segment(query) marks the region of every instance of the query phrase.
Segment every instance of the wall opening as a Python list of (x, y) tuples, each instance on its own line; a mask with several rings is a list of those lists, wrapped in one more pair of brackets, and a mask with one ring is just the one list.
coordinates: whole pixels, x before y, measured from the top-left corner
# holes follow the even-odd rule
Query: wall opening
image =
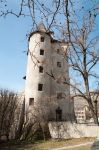
[(43, 73), (43, 66), (39, 66), (39, 72), (42, 73)]
[(42, 35), (40, 40), (42, 41), (40, 42), (44, 42), (44, 37)]
[(61, 62), (57, 62), (57, 67), (61, 67)]
[(34, 98), (29, 98), (29, 103), (30, 107), (32, 105), (34, 105)]
[(60, 52), (60, 49), (57, 49), (57, 54), (61, 53)]
[(44, 50), (42, 49), (40, 49), (40, 55), (44, 55)]
[(57, 93), (57, 99), (62, 99), (62, 93)]
[(62, 121), (62, 111), (59, 106), (56, 110), (56, 121)]
[(43, 91), (43, 84), (38, 84), (38, 91)]

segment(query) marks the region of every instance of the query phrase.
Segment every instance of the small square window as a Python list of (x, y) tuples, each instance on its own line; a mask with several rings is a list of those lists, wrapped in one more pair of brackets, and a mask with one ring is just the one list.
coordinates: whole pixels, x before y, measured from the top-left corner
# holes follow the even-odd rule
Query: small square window
[(62, 93), (57, 93), (57, 99), (62, 99)]
[(43, 73), (43, 66), (39, 66), (39, 72), (42, 73)]
[(31, 105), (29, 106), (34, 105), (34, 98), (30, 98), (29, 101), (29, 105)]
[(38, 91), (42, 91), (43, 89), (43, 84), (38, 84)]
[(57, 67), (61, 67), (61, 62), (57, 62)]
[(41, 42), (44, 42), (44, 38), (45, 37), (41, 36)]
[(58, 48), (57, 51), (58, 55), (60, 52), (60, 50)]
[(40, 55), (44, 55), (44, 50), (42, 49), (40, 49)]

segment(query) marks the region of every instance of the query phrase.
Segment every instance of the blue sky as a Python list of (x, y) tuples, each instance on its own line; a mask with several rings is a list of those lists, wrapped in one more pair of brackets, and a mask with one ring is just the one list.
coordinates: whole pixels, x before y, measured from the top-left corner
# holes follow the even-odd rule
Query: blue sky
[(17, 19), (17, 18), (13, 16), (9, 16), (5, 19), (1, 18), (0, 21), (0, 88), (7, 88), (13, 90), (20, 90), (24, 88), (24, 80), (21, 78), (25, 75), (26, 71), (26, 62), (27, 60), (26, 53), (23, 53), (23, 51), (27, 50), (27, 42), (26, 33), (28, 33), (30, 28), (31, 28), (28, 20), (28, 23), (27, 20), (23, 18), (21, 18)]
[[(27, 51), (28, 45), (27, 43), (28, 41), (26, 37), (26, 34), (29, 33), (32, 27), (31, 19), (27, 17), (28, 18), (24, 17), (16, 18), (16, 17), (12, 15), (9, 15), (5, 18), (0, 18), (0, 88), (6, 88), (8, 89), (17, 91), (24, 90), (25, 85), (25, 81), (21, 78), (26, 75), (26, 69), (27, 57), (26, 53), (23, 53), (23, 51)], [(20, 0), (14, 1), (16, 0), (9, 0), (8, 7), (9, 8), (13, 8), (15, 12), (18, 12), (19, 8)], [(0, 3), (0, 9), (2, 8)], [(38, 17), (40, 17), (39, 15)]]
[[(23, 51), (27, 51), (28, 45), (27, 43), (28, 41), (26, 37), (26, 34), (29, 33), (32, 27), (32, 23), (30, 18), (28, 17), (23, 18), (25, 17), (16, 18), (16, 17), (12, 15), (9, 15), (5, 18), (0, 18), (0, 88), (6, 88), (8, 89), (17, 91), (24, 90), (25, 85), (25, 81), (21, 78), (26, 75), (26, 69), (27, 57), (26, 53), (23, 53)], [(19, 8), (18, 5), (20, 1), (20, 0), (15, 1), (13, 0), (9, 0), (8, 7), (9, 8), (14, 8), (12, 9), (16, 12), (18, 12)], [(40, 17), (42, 17), (38, 15), (38, 19)], [(1, 8), (1, 3), (0, 5), (0, 10)]]

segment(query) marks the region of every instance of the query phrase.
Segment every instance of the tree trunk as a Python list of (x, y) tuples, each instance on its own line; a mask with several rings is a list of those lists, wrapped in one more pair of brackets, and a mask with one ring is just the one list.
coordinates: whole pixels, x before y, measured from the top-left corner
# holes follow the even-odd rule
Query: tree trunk
[(94, 120), (94, 123), (98, 125), (99, 126), (98, 116), (94, 109), (93, 104), (92, 106), (91, 100), (89, 101), (88, 102), (91, 112), (92, 116)]
[(22, 109), (20, 117), (19, 125), (15, 135), (15, 139), (20, 139), (20, 138), (22, 134), (23, 127), (24, 121), (24, 119), (25, 115), (24, 117), (25, 113), (25, 100), (24, 100), (22, 105)]

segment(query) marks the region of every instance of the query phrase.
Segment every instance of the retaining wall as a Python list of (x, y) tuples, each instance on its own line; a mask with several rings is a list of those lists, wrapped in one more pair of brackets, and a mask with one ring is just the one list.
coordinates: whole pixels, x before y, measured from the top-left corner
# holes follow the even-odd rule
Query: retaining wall
[(59, 138), (66, 139), (74, 138), (87, 137), (99, 137), (99, 126), (95, 125), (85, 124), (79, 124), (67, 122), (50, 122), (49, 124), (49, 128), (51, 136), (53, 139)]

